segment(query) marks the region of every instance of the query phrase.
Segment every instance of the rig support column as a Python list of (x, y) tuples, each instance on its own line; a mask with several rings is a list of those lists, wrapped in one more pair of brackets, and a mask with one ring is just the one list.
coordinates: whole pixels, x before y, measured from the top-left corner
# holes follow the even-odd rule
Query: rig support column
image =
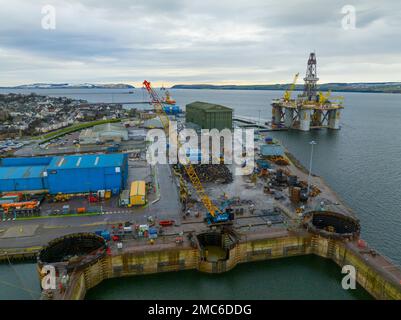
[(285, 125), (287, 128), (291, 128), (293, 123), (293, 120), (294, 110), (290, 108), (286, 108), (285, 111)]
[(275, 105), (274, 107), (273, 105), (272, 116), (273, 114), (272, 123), (277, 125), (280, 124), (281, 121), (282, 107)]
[(332, 129), (338, 130), (339, 129), (340, 117), (340, 110), (330, 110), (329, 113), (329, 128)]
[(300, 128), (298, 128), (302, 131), (309, 131), (310, 129), (310, 109), (301, 109), (299, 113), (300, 115)]

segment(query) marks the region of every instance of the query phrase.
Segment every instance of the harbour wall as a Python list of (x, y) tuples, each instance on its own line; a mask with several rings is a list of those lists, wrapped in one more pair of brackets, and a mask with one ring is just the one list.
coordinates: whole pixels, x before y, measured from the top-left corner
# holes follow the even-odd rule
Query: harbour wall
[(104, 257), (84, 270), (74, 274), (67, 289), (62, 298), (67, 299), (84, 299), (86, 292), (97, 285), (105, 279), (128, 276), (195, 269), (207, 273), (222, 273), (230, 270), (240, 263), (281, 258), (293, 256), (313, 254), (333, 260), (338, 266), (351, 265), (357, 269), (356, 278), (357, 282), (376, 299), (388, 299), (401, 300), (401, 284), (395, 275), (384, 268), (378, 268), (377, 264), (367, 260), (365, 255), (361, 254), (355, 246), (349, 242), (342, 240), (329, 239), (307, 233), (303, 234), (291, 234), (266, 238), (253, 237), (239, 242), (229, 251), (228, 259), (212, 262), (202, 259), (200, 249), (188, 247), (177, 247), (143, 250), (117, 252)]
[(20, 248), (16, 249), (0, 249), (0, 263), (16, 262), (29, 261), (36, 261), (36, 258), (42, 247), (37, 246), (39, 247)]

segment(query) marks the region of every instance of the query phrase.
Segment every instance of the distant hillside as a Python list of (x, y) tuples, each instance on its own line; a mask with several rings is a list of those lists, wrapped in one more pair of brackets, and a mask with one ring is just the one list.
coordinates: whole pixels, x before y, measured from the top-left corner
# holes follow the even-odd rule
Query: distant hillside
[[(326, 91), (330, 90), (334, 92), (336, 91), (347, 92), (366, 92), (389, 93), (401, 93), (401, 82), (380, 82), (376, 83), (330, 83), (318, 85), (318, 89), (322, 91)], [(198, 84), (194, 84), (192, 85), (174, 85), (171, 89), (205, 89), (228, 90), (287, 90), (291, 84), (258, 85), (220, 85)], [(303, 90), (303, 84), (298, 84), (300, 85), (296, 85), (295, 90), (299, 91)]]
[(66, 89), (64, 88), (73, 89), (93, 89), (91, 88), (98, 89), (131, 89), (135, 88), (131, 85), (125, 84), (88, 84), (90, 83), (79, 84), (59, 83), (55, 84), (39, 83), (34, 83), (36, 84), (18, 85), (20, 86), (8, 87), (3, 87), (1, 88), (16, 89)]

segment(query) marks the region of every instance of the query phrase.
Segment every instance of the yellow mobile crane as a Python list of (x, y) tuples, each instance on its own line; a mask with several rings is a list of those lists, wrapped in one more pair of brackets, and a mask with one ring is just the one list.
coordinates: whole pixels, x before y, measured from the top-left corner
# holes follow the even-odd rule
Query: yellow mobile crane
[[(206, 208), (208, 212), (207, 220), (209, 224), (212, 224), (226, 222), (233, 220), (233, 215), (228, 212), (224, 212), (215, 205), (213, 203), (209, 197), (206, 193), (198, 176), (197, 176), (196, 172), (189, 159), (188, 158), (186, 162), (183, 166), (187, 174), (199, 197), (203, 204)], [(163, 108), (162, 101), (154, 90), (151, 86), (151, 83), (146, 80), (142, 83), (148, 92), (152, 100), (151, 102), (162, 123), (166, 136), (169, 132), (169, 119)], [(172, 143), (176, 145), (178, 151), (182, 145), (175, 135), (174, 137), (169, 137), (172, 139)]]
[(297, 80), (299, 76), (299, 73), (296, 73), (294, 77), (293, 81), (289, 89), (285, 91), (284, 95), (283, 97), (284, 101), (289, 102), (291, 100), (291, 96), (292, 92), (295, 88)]
[(343, 96), (332, 96), (331, 94), (331, 90), (329, 90), (325, 95), (323, 92), (319, 92), (319, 102), (322, 106), (323, 105), (326, 103), (336, 103), (340, 105), (342, 105), (344, 98)]

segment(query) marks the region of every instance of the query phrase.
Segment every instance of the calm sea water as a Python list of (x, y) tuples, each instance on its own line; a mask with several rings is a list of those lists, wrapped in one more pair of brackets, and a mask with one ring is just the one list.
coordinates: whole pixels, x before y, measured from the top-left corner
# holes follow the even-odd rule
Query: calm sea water
[(346, 291), (341, 288), (341, 274), (338, 267), (331, 261), (313, 256), (305, 256), (276, 260), (251, 263), (239, 265), (232, 271), (222, 274), (202, 274), (196, 271), (185, 271), (177, 273), (170, 273), (108, 280), (88, 292), (86, 299), (196, 299), (225, 299), (229, 300), (248, 299), (256, 300), (287, 299), (342, 299), (346, 300), (359, 299), (371, 299), (368, 293), (358, 286), (356, 290)]
[[(313, 172), (323, 177), (349, 207), (353, 209), (362, 222), (362, 237), (374, 247), (397, 263), (401, 264), (401, 164), (401, 95), (381, 94), (344, 93), (346, 107), (342, 114), (341, 131), (318, 130), (305, 133), (292, 131), (288, 132), (273, 133), (303, 164), (308, 164), (310, 152), (308, 141), (314, 140), (319, 144), (315, 147)], [(158, 295), (157, 291), (164, 292), (161, 287), (155, 289), (156, 283), (173, 283), (176, 297), (210, 298), (211, 292), (220, 292), (222, 298), (230, 298), (241, 297), (239, 292), (246, 292), (246, 298), (251, 290), (246, 290), (251, 284), (253, 289), (260, 284), (259, 292), (265, 292), (264, 298), (298, 298), (318, 298), (325, 294), (331, 296), (326, 298), (363, 298), (364, 294), (363, 290), (355, 294), (345, 293), (339, 286), (338, 277), (340, 270), (330, 262), (303, 257), (294, 259), (243, 265), (224, 275), (210, 276), (192, 272), (141, 277), (107, 281), (89, 294), (89, 298), (134, 298)], [(222, 104), (234, 108), (235, 114), (265, 119), (269, 119), (271, 115), (270, 101), (283, 93), (279, 91), (169, 90), (180, 106), (197, 100)], [(91, 102), (119, 102), (148, 101), (147, 93), (140, 89), (135, 89), (133, 94), (127, 94), (128, 90), (82, 89), (54, 89), (50, 90), (36, 90), (37, 93), (85, 99)], [(7, 266), (0, 266), (0, 280), (2, 274), (7, 275), (10, 271)], [(275, 287), (272, 291), (264, 290), (264, 285)], [(0, 281), (0, 294), (6, 289)], [(13, 90), (17, 92), (30, 92), (31, 90)], [(297, 274), (293, 282), (287, 281)], [(189, 282), (180, 281), (184, 276)], [(26, 292), (22, 292), (21, 297), (26, 297)], [(187, 284), (198, 283), (197, 287)], [(3, 89), (0, 93), (12, 91)], [(144, 104), (141, 108), (151, 108)], [(159, 296), (167, 298), (173, 295)], [(208, 288), (201, 291), (197, 288)]]

